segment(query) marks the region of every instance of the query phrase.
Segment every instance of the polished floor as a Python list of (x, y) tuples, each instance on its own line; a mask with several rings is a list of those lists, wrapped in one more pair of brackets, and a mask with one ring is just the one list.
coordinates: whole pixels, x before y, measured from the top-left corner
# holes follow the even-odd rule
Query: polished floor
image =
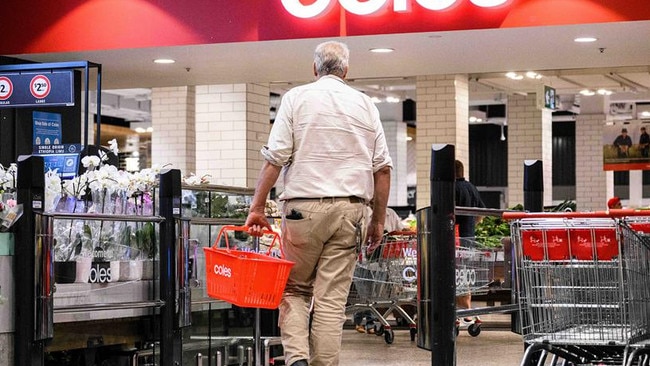
[[(481, 316), (484, 322), (481, 328), (481, 333), (476, 337), (471, 337), (465, 329), (461, 329), (456, 341), (456, 366), (504, 366), (519, 365), (523, 356), (524, 351), (522, 337), (510, 331), (510, 316), (503, 314), (490, 314)], [(399, 328), (394, 330), (394, 340), (392, 344), (387, 344), (382, 336), (358, 333), (349, 323), (344, 331), (340, 366), (365, 366), (388, 365), (395, 366), (432, 365), (431, 352), (417, 347), (417, 343), (411, 341), (409, 329)]]
[[(383, 337), (374, 335), (357, 333), (353, 328), (344, 330), (340, 366), (364, 366), (387, 365), (395, 366), (432, 365), (431, 352), (417, 347), (416, 342), (411, 342), (408, 330), (395, 330), (394, 343), (386, 344)], [(456, 366), (502, 366), (519, 365), (523, 356), (523, 344), (521, 336), (513, 333), (509, 329), (501, 328), (485, 329), (476, 337), (472, 337), (466, 332), (461, 331), (456, 342)]]

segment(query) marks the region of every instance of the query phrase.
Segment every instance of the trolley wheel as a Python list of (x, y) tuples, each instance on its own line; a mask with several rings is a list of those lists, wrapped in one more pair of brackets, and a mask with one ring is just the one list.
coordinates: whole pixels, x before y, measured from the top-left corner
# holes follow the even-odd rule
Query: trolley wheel
[(416, 336), (417, 332), (417, 328), (410, 328), (410, 337), (411, 341), (415, 341)]
[(391, 330), (384, 331), (384, 337), (386, 344), (392, 344), (394, 340), (394, 333), (391, 328)]
[(383, 325), (376, 325), (375, 328), (375, 335), (377, 336), (381, 336), (385, 334), (385, 330)]
[(481, 331), (481, 329), (480, 324), (476, 324), (476, 323), (468, 326), (467, 330), (469, 335), (470, 335), (473, 337), (475, 337), (479, 335)]

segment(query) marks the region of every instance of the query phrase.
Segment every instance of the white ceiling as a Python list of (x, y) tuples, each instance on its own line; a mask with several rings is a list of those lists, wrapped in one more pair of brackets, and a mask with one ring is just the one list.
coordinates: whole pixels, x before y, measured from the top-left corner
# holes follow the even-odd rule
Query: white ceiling
[[(509, 94), (536, 92), (542, 83), (556, 88), (559, 94), (572, 96), (584, 88), (606, 88), (615, 92), (610, 99), (628, 101), (650, 101), (650, 21), (607, 23), (560, 26), (385, 35), (342, 38), (351, 49), (349, 78), (352, 85), (368, 92), (415, 99), (414, 79), (419, 75), (462, 73), (470, 75), (470, 104), (480, 104), (502, 99)], [(286, 88), (312, 80), (312, 56), (315, 45), (326, 39), (300, 39), (297, 40), (217, 44), (155, 48), (45, 54), (7, 55), (34, 61), (48, 62), (88, 60), (102, 65), (102, 87), (105, 92), (116, 89), (113, 93), (125, 99), (141, 100), (150, 87), (259, 82), (272, 83), (272, 89), (280, 92)], [(508, 71), (522, 72), (535, 71), (543, 75), (542, 79), (509, 80), (503, 76)], [(599, 38), (595, 43), (579, 44), (572, 40), (579, 36), (593, 36)], [(380, 54), (368, 52), (372, 47), (388, 47), (396, 49), (394, 53)], [(153, 64), (153, 60), (161, 57), (175, 59), (176, 63), (169, 65)]]

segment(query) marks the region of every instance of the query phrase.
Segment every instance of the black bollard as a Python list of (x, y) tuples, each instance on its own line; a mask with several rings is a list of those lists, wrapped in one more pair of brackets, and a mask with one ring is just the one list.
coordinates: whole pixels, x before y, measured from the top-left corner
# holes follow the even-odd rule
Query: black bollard
[(418, 340), (418, 347), (432, 350), (432, 365), (455, 365), (455, 244), (454, 224), (455, 196), (454, 192), (455, 176), (455, 147), (451, 145), (433, 145), (432, 150), (430, 179), (431, 185), (431, 207), (420, 210), (418, 226), (418, 276), (418, 325), (421, 330)]
[(524, 198), (524, 209), (529, 212), (543, 212), (543, 206), (544, 186), (543, 177), (543, 164), (541, 160), (524, 160), (524, 180), (523, 184)]

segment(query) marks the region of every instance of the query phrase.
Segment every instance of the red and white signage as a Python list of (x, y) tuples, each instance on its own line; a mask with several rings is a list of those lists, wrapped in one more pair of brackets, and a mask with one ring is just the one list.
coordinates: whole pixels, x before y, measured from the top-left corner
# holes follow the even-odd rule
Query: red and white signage
[(13, 93), (13, 84), (9, 78), (7, 77), (0, 76), (0, 101), (10, 98)]
[(51, 84), (49, 79), (44, 75), (37, 75), (32, 78), (30, 85), (30, 91), (33, 96), (38, 99), (42, 99), (46, 97), (50, 93), (51, 89)]
[[(410, 11), (413, 1), (426, 10), (439, 11), (447, 9), (462, 1), (468, 1), (480, 8), (491, 8), (503, 5), (510, 0), (392, 0), (392, 10), (395, 12), (406, 12)], [(284, 7), (291, 15), (300, 18), (311, 18), (319, 16), (331, 10), (337, 0), (317, 0), (310, 4), (306, 5), (299, 0), (281, 0)], [(338, 3), (347, 11), (353, 14), (360, 15), (370, 15), (388, 7), (390, 2), (389, 0), (369, 0), (365, 1), (353, 0), (338, 0)]]

